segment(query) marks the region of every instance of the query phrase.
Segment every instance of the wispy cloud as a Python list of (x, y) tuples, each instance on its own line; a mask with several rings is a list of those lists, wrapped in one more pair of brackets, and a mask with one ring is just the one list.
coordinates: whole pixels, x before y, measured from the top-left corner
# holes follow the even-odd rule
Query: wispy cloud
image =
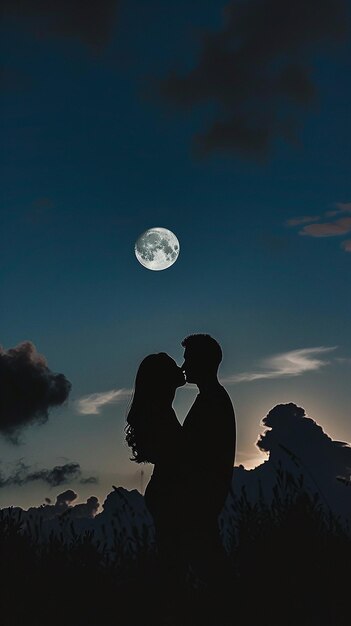
[(304, 235), (308, 235), (314, 237), (325, 237), (338, 236), (346, 234), (351, 231), (351, 217), (345, 217), (337, 220), (333, 222), (328, 222), (312, 224), (306, 226), (301, 230), (299, 234)]
[(293, 218), (286, 221), (286, 225), (289, 226), (295, 226), (312, 222), (318, 221), (320, 218), (320, 216), (300, 216), (302, 217)]
[[(351, 202), (336, 202), (333, 209), (326, 211), (319, 216), (305, 216), (288, 219), (285, 226), (292, 227), (307, 224), (299, 231), (299, 235), (317, 238), (341, 236), (345, 235), (351, 232), (351, 218), (347, 214), (351, 213)], [(351, 252), (351, 240), (341, 242), (341, 248), (347, 252)], [(324, 221), (326, 219), (329, 221)]]
[(96, 393), (81, 397), (76, 404), (79, 413), (87, 415), (99, 414), (104, 406), (108, 404), (117, 404), (132, 393), (131, 389), (123, 389), (112, 390), (104, 392)]
[(346, 203), (342, 203), (338, 202), (339, 203), (335, 203), (335, 205), (339, 212), (351, 212), (351, 202)]
[(233, 375), (221, 381), (225, 383), (233, 383), (248, 382), (261, 379), (273, 379), (291, 376), (298, 376), (310, 371), (318, 370), (322, 367), (330, 363), (328, 360), (317, 358), (318, 355), (324, 354), (335, 350), (337, 346), (331, 347), (325, 347), (321, 346), (319, 347), (299, 349), (274, 355), (262, 360), (259, 365), (259, 369)]
[(336, 362), (342, 365), (351, 365), (351, 358), (347, 357), (339, 357), (335, 358), (335, 360)]
[[(70, 462), (60, 466), (56, 466), (50, 469), (43, 469), (37, 470), (25, 464), (21, 458), (17, 463), (12, 473), (6, 479), (0, 472), (0, 488), (6, 487), (12, 485), (21, 486), (30, 483), (40, 481), (46, 482), (51, 487), (55, 487), (65, 483), (78, 480), (81, 476), (81, 468), (79, 463), (74, 462)], [(87, 478), (81, 478), (81, 484), (97, 482), (97, 477), (92, 476)]]

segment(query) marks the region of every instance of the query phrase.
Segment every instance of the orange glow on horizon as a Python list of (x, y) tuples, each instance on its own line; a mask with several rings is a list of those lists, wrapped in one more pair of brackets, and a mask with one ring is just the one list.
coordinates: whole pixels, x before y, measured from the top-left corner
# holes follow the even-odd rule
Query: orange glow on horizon
[(236, 467), (242, 464), (246, 470), (254, 469), (260, 465), (268, 459), (268, 454), (264, 453), (253, 454), (243, 453), (237, 452), (235, 466)]

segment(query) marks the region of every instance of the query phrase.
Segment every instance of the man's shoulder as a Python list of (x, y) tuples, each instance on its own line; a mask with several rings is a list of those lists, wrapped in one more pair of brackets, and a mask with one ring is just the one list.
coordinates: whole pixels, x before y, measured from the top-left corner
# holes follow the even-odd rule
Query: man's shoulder
[(197, 395), (185, 419), (184, 424), (195, 420), (199, 418), (203, 419), (205, 415), (212, 416), (220, 414), (224, 414), (233, 417), (235, 416), (232, 401), (227, 391), (222, 385), (219, 385), (214, 388), (203, 391)]
[(226, 390), (223, 386), (219, 385), (214, 389), (210, 390), (208, 393), (204, 393), (202, 397), (201, 408), (202, 415), (207, 415), (211, 420), (215, 417), (219, 418), (221, 416), (226, 419), (233, 420), (235, 417), (234, 409), (231, 398)]

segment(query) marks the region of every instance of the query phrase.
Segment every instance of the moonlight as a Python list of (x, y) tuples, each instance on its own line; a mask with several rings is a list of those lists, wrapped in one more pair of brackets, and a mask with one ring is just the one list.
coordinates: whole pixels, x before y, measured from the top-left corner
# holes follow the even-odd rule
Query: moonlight
[(148, 269), (156, 271), (163, 270), (174, 264), (178, 257), (180, 249), (179, 242), (177, 238), (173, 232), (165, 228), (157, 227), (149, 229), (139, 236), (135, 244), (135, 253), (136, 257), (141, 264)]

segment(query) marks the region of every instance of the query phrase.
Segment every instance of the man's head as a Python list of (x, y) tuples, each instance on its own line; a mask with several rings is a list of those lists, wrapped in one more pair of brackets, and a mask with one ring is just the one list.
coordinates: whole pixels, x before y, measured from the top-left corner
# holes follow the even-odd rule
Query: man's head
[(202, 381), (217, 377), (217, 373), (219, 365), (222, 359), (222, 351), (220, 346), (216, 340), (207, 334), (195, 334), (187, 337), (182, 341), (182, 345), (185, 349), (184, 354), (184, 362), (181, 368), (184, 372), (188, 383), (198, 383)]

